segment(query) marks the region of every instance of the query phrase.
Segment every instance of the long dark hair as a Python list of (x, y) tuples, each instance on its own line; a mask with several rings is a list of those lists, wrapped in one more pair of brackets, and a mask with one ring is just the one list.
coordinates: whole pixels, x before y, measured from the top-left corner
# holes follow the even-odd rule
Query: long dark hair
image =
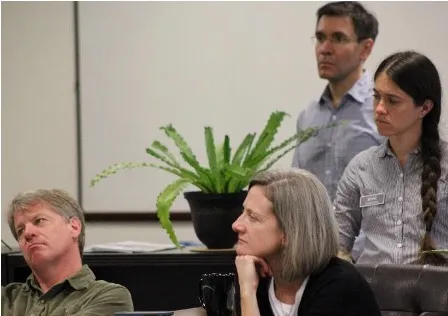
[(438, 126), (441, 114), (442, 91), (440, 78), (437, 69), (430, 59), (423, 55), (414, 51), (405, 51), (392, 54), (383, 61), (381, 63), (375, 73), (374, 80), (383, 72), (402, 90), (410, 96), (411, 96), (416, 106), (422, 106), (428, 100), (433, 103), (433, 107), (424, 117), (422, 123), (422, 133), (420, 139), (420, 150), (422, 162), (421, 187), (422, 208), (425, 227), (425, 233), (421, 242), (419, 259), (419, 263), (439, 265), (446, 264), (446, 260), (442, 255), (434, 253), (425, 253), (423, 251), (434, 250), (434, 244), (430, 234), (432, 227), (434, 218), (437, 212), (437, 184), (441, 174), (441, 168), (440, 163), (441, 157), (440, 140)]

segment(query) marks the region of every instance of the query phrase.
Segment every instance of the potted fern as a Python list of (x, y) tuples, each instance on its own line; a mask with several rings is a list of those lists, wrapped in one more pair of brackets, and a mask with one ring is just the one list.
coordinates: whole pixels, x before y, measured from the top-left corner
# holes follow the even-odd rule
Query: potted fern
[(170, 220), (170, 208), (177, 197), (190, 184), (197, 187), (199, 191), (185, 192), (184, 196), (187, 200), (190, 206), (194, 228), (197, 236), (208, 248), (231, 248), (236, 241), (237, 235), (231, 230), (231, 223), (242, 213), (242, 205), (247, 192), (244, 190), (255, 173), (269, 168), (281, 158), (294, 149), (296, 145), (306, 141), (317, 132), (318, 128), (309, 128), (291, 136), (275, 146), (271, 146), (281, 124), (287, 113), (280, 111), (276, 111), (271, 114), (262, 132), (256, 141), (256, 133), (248, 133), (233, 153), (229, 137), (225, 134), (224, 141), (216, 146), (212, 128), (204, 127), (205, 144), (208, 160), (208, 166), (201, 165), (185, 140), (171, 124), (161, 127), (167, 137), (173, 141), (179, 151), (183, 164), (168, 149), (162, 142), (156, 140), (146, 150), (147, 154), (161, 162), (161, 166), (150, 162), (127, 162), (115, 164), (102, 171), (91, 180), (90, 186), (94, 186), (101, 180), (121, 170), (143, 167), (157, 168), (177, 176), (177, 180), (167, 186), (157, 197), (156, 210), (161, 226), (165, 229), (172, 242), (179, 248), (179, 243)]

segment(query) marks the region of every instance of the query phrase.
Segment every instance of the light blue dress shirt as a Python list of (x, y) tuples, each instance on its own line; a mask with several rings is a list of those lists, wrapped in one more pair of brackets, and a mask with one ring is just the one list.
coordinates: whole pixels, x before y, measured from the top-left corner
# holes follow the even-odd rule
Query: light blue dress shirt
[(326, 187), (331, 199), (334, 200), (338, 183), (346, 167), (353, 157), (360, 152), (373, 146), (379, 145), (385, 139), (379, 135), (374, 121), (373, 104), (373, 81), (371, 75), (365, 70), (363, 75), (343, 97), (338, 108), (334, 108), (330, 99), (328, 85), (319, 100), (313, 102), (304, 110), (300, 114), (297, 121), (297, 130), (328, 125), (328, 124), (346, 122), (335, 127), (322, 129), (318, 134), (296, 148), (293, 159), (292, 167), (305, 169), (315, 174)]

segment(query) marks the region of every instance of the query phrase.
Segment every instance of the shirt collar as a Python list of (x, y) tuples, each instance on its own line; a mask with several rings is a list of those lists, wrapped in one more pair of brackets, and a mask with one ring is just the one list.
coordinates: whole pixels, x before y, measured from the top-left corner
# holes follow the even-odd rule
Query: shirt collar
[[(91, 270), (87, 265), (83, 265), (80, 271), (73, 276), (60, 283), (65, 283), (71, 286), (75, 290), (79, 290), (87, 288), (96, 278), (94, 274)], [(42, 291), (35, 278), (33, 274), (30, 274), (26, 280), (23, 286), (23, 291), (29, 291), (32, 289)]]
[(33, 275), (34, 274), (32, 274), (28, 276), (25, 282), (22, 287), (24, 291), (30, 291), (33, 287), (33, 289), (41, 291), (40, 288), (37, 284)]
[(78, 290), (84, 289), (89, 287), (91, 285), (90, 284), (94, 282), (96, 278), (94, 274), (91, 270), (87, 265), (83, 265), (81, 270), (71, 278), (67, 279), (67, 281), (71, 286), (73, 289)]
[[(373, 80), (371, 75), (369, 71), (364, 70), (362, 75), (349, 90), (346, 95), (350, 95), (357, 103), (361, 105), (365, 102), (367, 98), (371, 96), (373, 92)], [(321, 105), (325, 101), (330, 101), (330, 92), (328, 84), (324, 90), (319, 101)]]
[[(389, 140), (387, 139), (379, 146), (378, 146), (376, 151), (378, 155), (379, 158), (384, 158), (387, 156), (391, 157), (395, 157), (395, 155), (392, 151), (390, 147)], [(420, 145), (413, 150), (412, 150), (410, 154), (416, 155), (420, 153)]]

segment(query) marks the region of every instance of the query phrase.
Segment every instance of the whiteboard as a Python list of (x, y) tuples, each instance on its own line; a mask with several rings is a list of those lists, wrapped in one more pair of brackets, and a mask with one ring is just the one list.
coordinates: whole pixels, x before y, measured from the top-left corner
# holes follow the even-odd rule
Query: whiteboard
[[(322, 93), (326, 82), (317, 77), (313, 45), (311, 39), (315, 29), (316, 10), (326, 2), (79, 2), (79, 36), (82, 175), (83, 208), (88, 212), (145, 212), (154, 210), (158, 192), (177, 178), (163, 171), (148, 168), (123, 171), (104, 180), (91, 189), (89, 182), (93, 176), (108, 166), (123, 161), (154, 161), (144, 150), (156, 139), (168, 145), (172, 145), (159, 127), (172, 123), (183, 136), (201, 162), (207, 163), (203, 132), (204, 126), (213, 126), (216, 140), (222, 140), (225, 134), (229, 134), (234, 150), (248, 132), (260, 132), (271, 112), (279, 109), (290, 114), (283, 124), (278, 136), (280, 140), (294, 133), (298, 113)], [(435, 63), (441, 74), (445, 90), (448, 91), (445, 78), (448, 71), (446, 55), (448, 29), (443, 21), (448, 10), (448, 2), (368, 2), (364, 5), (375, 12), (380, 24), (380, 31), (374, 50), (365, 67), (372, 71), (385, 56), (396, 50), (412, 48), (428, 55)], [(173, 210), (182, 211), (188, 210), (188, 204), (180, 195), (173, 205)], [(277, 167), (290, 167), (292, 153), (277, 163)], [(448, 122), (446, 107), (443, 112), (444, 122)]]

